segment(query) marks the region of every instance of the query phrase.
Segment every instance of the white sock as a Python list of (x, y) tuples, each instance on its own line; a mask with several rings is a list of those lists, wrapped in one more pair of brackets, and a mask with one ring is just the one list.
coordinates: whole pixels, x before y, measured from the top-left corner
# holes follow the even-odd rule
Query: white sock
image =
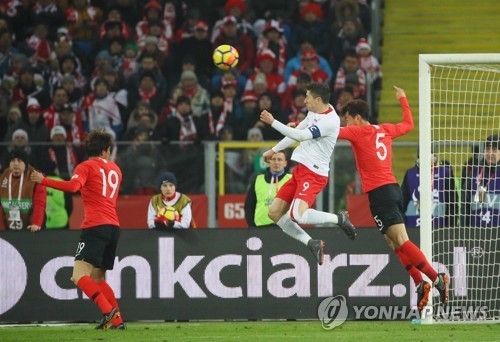
[(314, 225), (321, 224), (338, 224), (339, 220), (338, 219), (338, 215), (312, 209), (307, 209), (302, 215), (300, 222), (304, 224), (310, 224)]
[(297, 223), (293, 221), (289, 215), (285, 214), (278, 220), (277, 224), (286, 234), (295, 239), (301, 242), (307, 246), (308, 241), (312, 239)]

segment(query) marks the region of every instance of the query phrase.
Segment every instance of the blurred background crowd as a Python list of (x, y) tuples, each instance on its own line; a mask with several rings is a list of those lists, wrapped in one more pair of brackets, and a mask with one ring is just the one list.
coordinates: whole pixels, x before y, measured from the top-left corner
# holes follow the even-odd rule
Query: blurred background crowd
[[(373, 123), (377, 120), (377, 100), (382, 78), (379, 62), (371, 53), (370, 36), (371, 20), (368, 0), (268, 0), (264, 1), (222, 0), (190, 1), (172, 0), (118, 0), (100, 1), (78, 0), (8, 0), (0, 2), (0, 136), (3, 141), (1, 146), (0, 169), (6, 168), (5, 158), (13, 149), (23, 149), (29, 155), (29, 163), (46, 174), (68, 179), (76, 165), (86, 159), (80, 143), (91, 129), (104, 128), (115, 137), (116, 143), (112, 157), (122, 168), (124, 175), (123, 194), (153, 194), (157, 189), (158, 177), (167, 169), (177, 173), (182, 192), (192, 193), (203, 192), (203, 152), (200, 141), (263, 141), (281, 139), (280, 134), (259, 121), (259, 113), (266, 108), (281, 122), (297, 122), (304, 118), (307, 111), (304, 106), (305, 86), (311, 82), (324, 82), (331, 86), (332, 102), (338, 113), (346, 102), (354, 98), (362, 98), (371, 101)], [(233, 45), (239, 52), (240, 60), (236, 68), (225, 72), (213, 67), (212, 50), (222, 44)], [(228, 153), (226, 162), (238, 177), (245, 179), (247, 175)], [(259, 171), (251, 150), (243, 156)]]

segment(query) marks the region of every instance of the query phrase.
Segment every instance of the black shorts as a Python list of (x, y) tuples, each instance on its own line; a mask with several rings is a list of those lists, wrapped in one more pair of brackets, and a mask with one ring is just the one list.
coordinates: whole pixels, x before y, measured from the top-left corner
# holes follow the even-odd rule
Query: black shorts
[(395, 184), (387, 184), (368, 192), (368, 196), (370, 205), (370, 210), (379, 230), (383, 234), (385, 234), (388, 228), (393, 225), (404, 223), (405, 212), (403, 208), (403, 201), (402, 192), (399, 184), (393, 183)]
[(97, 268), (108, 270), (113, 269), (117, 246), (120, 234), (120, 229), (118, 226), (110, 225), (102, 225), (89, 228), (82, 229), (80, 239), (75, 256), (75, 260), (80, 260), (91, 264)]

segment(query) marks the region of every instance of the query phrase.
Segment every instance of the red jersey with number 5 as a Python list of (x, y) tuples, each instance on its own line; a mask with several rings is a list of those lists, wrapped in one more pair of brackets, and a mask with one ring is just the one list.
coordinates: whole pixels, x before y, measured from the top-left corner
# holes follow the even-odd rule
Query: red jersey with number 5
[(386, 184), (397, 183), (392, 170), (392, 140), (407, 133), (413, 129), (414, 125), (410, 107), (406, 98), (401, 98), (400, 101), (403, 113), (403, 121), (397, 124), (387, 124), (360, 126), (355, 126), (341, 127), (338, 138), (350, 141), (353, 148), (357, 166), (361, 179), (363, 192), (368, 192)]
[(120, 169), (114, 162), (99, 158), (92, 158), (76, 166), (71, 181), (77, 181), (82, 185), (80, 190), (84, 207), (84, 219), (81, 226), (82, 229), (106, 224), (119, 226), (119, 222), (116, 210), (116, 204), (120, 186), (122, 179), (122, 174)]

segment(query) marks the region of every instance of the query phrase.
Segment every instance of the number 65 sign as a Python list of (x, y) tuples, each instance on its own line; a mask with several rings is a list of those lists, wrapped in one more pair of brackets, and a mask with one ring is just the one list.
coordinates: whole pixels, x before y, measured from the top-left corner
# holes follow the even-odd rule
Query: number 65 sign
[(244, 205), (246, 194), (233, 194), (231, 195), (219, 195), (218, 202), (218, 224), (219, 228), (242, 228), (247, 227), (245, 216), (245, 212)]

